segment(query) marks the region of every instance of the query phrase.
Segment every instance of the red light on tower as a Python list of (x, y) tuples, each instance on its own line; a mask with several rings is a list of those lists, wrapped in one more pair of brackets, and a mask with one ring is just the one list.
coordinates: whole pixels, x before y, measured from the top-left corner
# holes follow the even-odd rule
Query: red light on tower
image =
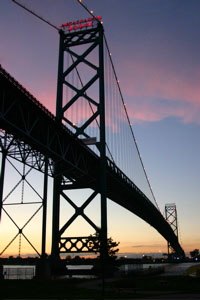
[(91, 28), (100, 22), (101, 24), (102, 20), (102, 17), (100, 16), (94, 16), (94, 17), (83, 19), (75, 21), (65, 23), (60, 26), (64, 31), (70, 31), (68, 32), (79, 30), (81, 30), (85, 28)]

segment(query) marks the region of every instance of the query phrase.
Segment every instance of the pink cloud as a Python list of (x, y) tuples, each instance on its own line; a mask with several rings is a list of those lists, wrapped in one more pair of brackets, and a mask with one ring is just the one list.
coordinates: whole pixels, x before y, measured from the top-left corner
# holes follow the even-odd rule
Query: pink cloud
[(142, 104), (140, 103), (137, 104), (133, 103), (129, 103), (128, 106), (128, 110), (129, 116), (131, 120), (140, 121), (159, 121), (165, 118), (170, 117), (176, 117), (181, 119), (185, 123), (192, 123), (194, 122), (199, 124), (200, 122), (200, 106), (195, 104), (193, 105), (187, 104), (187, 103), (177, 107), (173, 107), (175, 106), (169, 104), (168, 106), (166, 105), (160, 106), (162, 105), (157, 105), (157, 100), (155, 100), (153, 104), (152, 102), (148, 103), (148, 99), (146, 99), (146, 102)]
[[(165, 66), (160, 64), (148, 62), (144, 60), (140, 61), (125, 62), (126, 77), (125, 73), (121, 82), (123, 86), (124, 94), (126, 100), (126, 95), (130, 99), (127, 104), (130, 117), (142, 121), (157, 121), (170, 116), (179, 117), (186, 123), (191, 122), (200, 123), (200, 84), (199, 86), (200, 78), (200, 72), (195, 70), (193, 73), (181, 72), (183, 73), (177, 71), (175, 66), (169, 64)], [(166, 99), (167, 103), (161, 103)]]

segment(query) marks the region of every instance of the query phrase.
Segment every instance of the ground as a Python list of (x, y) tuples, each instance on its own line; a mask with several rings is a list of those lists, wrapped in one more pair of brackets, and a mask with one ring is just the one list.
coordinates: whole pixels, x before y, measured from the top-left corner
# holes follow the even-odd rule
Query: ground
[(130, 276), (132, 277), (121, 278), (113, 280), (114, 279), (106, 279), (104, 283), (102, 280), (80, 280), (75, 279), (47, 281), (27, 280), (2, 280), (0, 283), (0, 299), (57, 299), (61, 300), (82, 299), (172, 299), (200, 299), (200, 278), (196, 278), (188, 276)]

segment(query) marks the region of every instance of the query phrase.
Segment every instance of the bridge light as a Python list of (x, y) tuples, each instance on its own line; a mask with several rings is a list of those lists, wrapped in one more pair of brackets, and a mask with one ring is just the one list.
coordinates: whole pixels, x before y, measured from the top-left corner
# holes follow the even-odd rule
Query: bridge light
[[(74, 21), (65, 23), (61, 25), (61, 28), (65, 30), (70, 32), (71, 31), (75, 31), (80, 29), (80, 30), (84, 28), (93, 27), (96, 23), (95, 21), (101, 22), (102, 21), (102, 17), (100, 16), (95, 16), (88, 18)], [(90, 12), (93, 13), (93, 11)]]

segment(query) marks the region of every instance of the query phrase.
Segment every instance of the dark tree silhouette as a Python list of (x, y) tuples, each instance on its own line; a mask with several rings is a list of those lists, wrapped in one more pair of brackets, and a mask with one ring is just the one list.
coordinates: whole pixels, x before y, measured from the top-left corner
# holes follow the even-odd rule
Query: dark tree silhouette
[[(114, 241), (110, 236), (107, 240), (107, 247), (108, 257), (114, 259), (117, 257), (116, 254), (119, 250), (118, 245), (121, 243)], [(100, 239), (99, 234), (98, 232), (93, 235), (92, 234), (88, 240), (89, 242), (89, 246), (96, 254), (100, 252)]]
[(194, 250), (190, 252), (191, 259), (192, 258), (194, 258), (198, 256), (199, 254), (199, 249), (194, 249)]
[[(98, 276), (108, 277), (113, 276), (114, 273), (117, 269), (116, 264), (115, 262), (117, 257), (116, 254), (119, 250), (118, 246), (120, 242), (115, 242), (110, 236), (107, 240), (107, 249), (108, 257), (103, 259), (102, 261), (100, 255), (98, 255), (95, 263), (93, 269)], [(88, 239), (89, 248), (91, 248), (96, 254), (100, 253), (100, 248), (101, 244), (99, 231), (93, 235), (91, 235)]]

